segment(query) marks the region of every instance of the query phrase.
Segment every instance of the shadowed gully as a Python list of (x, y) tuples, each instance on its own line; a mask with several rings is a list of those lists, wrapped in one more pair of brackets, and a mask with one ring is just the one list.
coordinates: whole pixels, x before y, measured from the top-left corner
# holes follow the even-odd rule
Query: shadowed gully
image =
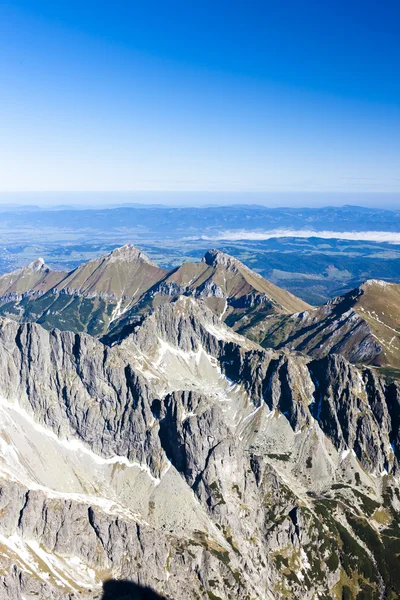
[(131, 581), (115, 580), (108, 580), (103, 583), (103, 595), (101, 600), (167, 600), (167, 598), (160, 595), (150, 588), (149, 587), (145, 587)]

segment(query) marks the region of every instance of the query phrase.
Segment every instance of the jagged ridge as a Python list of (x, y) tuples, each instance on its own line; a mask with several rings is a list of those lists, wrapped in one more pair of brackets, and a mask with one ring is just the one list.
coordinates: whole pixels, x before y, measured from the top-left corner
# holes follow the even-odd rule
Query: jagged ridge
[[(185, 296), (155, 309), (120, 342), (109, 348), (89, 335), (45, 330), (38, 325), (2, 321), (0, 331), (0, 378), (3, 396), (0, 402), (0, 415), (3, 423), (0, 543), (7, 549), (2, 551), (5, 599), (32, 592), (63, 600), (72, 590), (89, 599), (88, 585), (97, 586), (105, 576), (136, 578), (172, 599), (219, 597), (224, 598), (285, 598), (342, 597), (346, 586), (354, 596), (370, 589), (375, 597), (395, 597), (400, 590), (393, 564), (400, 538), (397, 524), (400, 494), (398, 487), (400, 394), (398, 385), (379, 378), (369, 369), (359, 370), (339, 356), (313, 360), (295, 353), (267, 350), (233, 332), (199, 300)], [(44, 557), (54, 571), (42, 578)], [(32, 567), (41, 555), (40, 569)], [(13, 561), (18, 570), (8, 570)]]

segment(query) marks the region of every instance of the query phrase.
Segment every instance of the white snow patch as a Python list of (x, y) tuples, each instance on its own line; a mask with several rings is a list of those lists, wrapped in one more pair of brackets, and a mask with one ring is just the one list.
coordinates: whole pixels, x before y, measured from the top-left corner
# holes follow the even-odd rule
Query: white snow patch
[(387, 282), (383, 280), (372, 279), (365, 281), (363, 285), (366, 286), (378, 285), (379, 286), (384, 288), (389, 286), (391, 285), (393, 285), (388, 282)]
[(260, 410), (262, 406), (260, 405), (261, 406), (257, 407), (243, 419), (243, 423), (244, 422), (250, 419)]
[[(64, 557), (46, 552), (42, 546), (35, 540), (26, 540), (15, 533), (11, 536), (0, 535), (0, 542), (10, 550), (12, 554), (12, 559), (17, 562), (21, 569), (37, 576), (44, 581), (48, 581), (51, 576), (60, 587), (77, 590), (83, 588), (90, 589), (94, 587), (98, 587), (102, 584), (96, 577), (95, 571), (87, 566), (78, 556)], [(47, 570), (43, 570), (40, 564), (41, 562), (46, 566)]]
[(307, 555), (302, 547), (300, 551), (300, 555), (302, 562), (302, 564), (303, 568), (307, 570), (311, 568)]

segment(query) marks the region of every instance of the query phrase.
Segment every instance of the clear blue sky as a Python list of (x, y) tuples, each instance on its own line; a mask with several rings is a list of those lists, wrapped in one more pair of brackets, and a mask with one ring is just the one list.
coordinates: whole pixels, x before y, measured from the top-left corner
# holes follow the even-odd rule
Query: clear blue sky
[(257, 1), (156, 1), (28, 0), (0, 2), (0, 190), (141, 190), (349, 192), (400, 192), (400, 5), (399, 1)]

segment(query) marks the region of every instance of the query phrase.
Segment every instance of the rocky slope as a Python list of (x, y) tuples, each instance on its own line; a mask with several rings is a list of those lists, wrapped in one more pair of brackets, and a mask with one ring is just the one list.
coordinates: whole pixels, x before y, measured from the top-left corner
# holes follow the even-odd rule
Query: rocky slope
[(368, 368), (359, 369), (337, 355), (315, 360), (295, 352), (268, 350), (242, 337), (221, 322), (202, 298), (180, 297), (155, 309), (138, 323), (126, 337), (109, 347), (87, 334), (46, 330), (37, 324), (22, 324), (4, 318), (0, 324), (0, 507), (0, 598), (51, 598), (55, 600), (101, 598), (101, 582), (109, 577), (132, 579), (150, 587), (171, 600), (197, 599), (370, 598), (398, 598), (400, 591), (397, 564), (400, 547), (399, 509), (400, 389), (397, 383), (388, 383)]
[(42, 258), (41, 257), (24, 267), (0, 276), (0, 304), (8, 302), (19, 301), (28, 296), (32, 296), (37, 297), (45, 293), (55, 286), (65, 277), (66, 273), (53, 270), (45, 264)]
[(199, 298), (222, 320), (235, 329), (245, 326), (248, 327), (269, 315), (289, 314), (311, 308), (307, 303), (269, 282), (235, 258), (217, 250), (209, 250), (199, 263), (186, 263), (166, 274), (167, 275), (146, 292), (134, 307), (113, 323), (109, 330), (109, 335), (114, 336), (127, 329), (136, 320), (138, 315), (147, 313), (155, 307), (173, 300), (181, 295)]
[(132, 302), (138, 298), (157, 281), (165, 275), (166, 271), (160, 268), (132, 244), (128, 244), (114, 250), (109, 254), (82, 264), (64, 278), (54, 289), (54, 293), (64, 293), (70, 295), (76, 295), (88, 297), (95, 296), (101, 296), (118, 301), (129, 298)]
[(310, 308), (307, 303), (269, 282), (236, 259), (218, 250), (209, 250), (200, 263), (186, 263), (167, 275), (155, 292), (160, 294), (169, 293), (172, 297), (181, 294), (203, 297), (207, 305), (219, 316), (223, 315), (227, 319), (234, 324), (242, 314), (251, 308), (257, 311), (262, 307), (264, 313), (290, 313)]
[[(0, 280), (0, 314), (18, 320), (41, 323), (46, 328), (57, 327), (64, 330), (86, 331), (93, 335), (102, 335), (112, 322), (137, 302), (140, 297), (159, 280), (165, 276), (166, 271), (158, 267), (150, 259), (130, 243), (106, 255), (83, 264), (70, 273), (60, 273), (51, 271), (45, 280), (40, 283), (40, 294), (36, 293), (38, 285), (34, 279), (35, 287), (29, 287), (32, 278), (23, 277), (24, 293), (13, 297), (8, 294), (1, 294), (2, 289)], [(19, 277), (19, 287), (23, 286)]]
[(335, 298), (323, 306), (291, 315), (277, 316), (270, 316), (254, 325), (240, 327), (240, 332), (268, 347), (282, 348), (286, 347), (297, 350), (318, 358), (334, 353), (341, 354), (355, 364), (368, 364), (380, 367), (390, 367), (393, 373), (400, 372), (400, 285), (392, 284), (377, 280), (370, 280), (344, 296)]

